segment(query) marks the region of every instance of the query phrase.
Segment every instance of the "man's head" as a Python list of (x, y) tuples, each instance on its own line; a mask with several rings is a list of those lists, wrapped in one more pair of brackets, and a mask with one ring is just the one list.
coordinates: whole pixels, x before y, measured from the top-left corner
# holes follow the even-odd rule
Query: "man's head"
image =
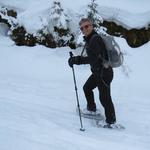
[(88, 36), (93, 30), (93, 25), (90, 19), (86, 18), (82, 18), (79, 23), (80, 27), (80, 29), (82, 32), (84, 36)]

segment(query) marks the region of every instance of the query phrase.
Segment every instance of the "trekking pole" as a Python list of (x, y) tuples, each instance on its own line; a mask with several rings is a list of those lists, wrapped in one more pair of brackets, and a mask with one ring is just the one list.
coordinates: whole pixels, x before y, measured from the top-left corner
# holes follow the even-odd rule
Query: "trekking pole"
[[(81, 113), (79, 101), (77, 89), (77, 87), (75, 75), (74, 67), (72, 66), (73, 77), (74, 81), (75, 89), (76, 94), (77, 104), (79, 114), (81, 129), (80, 127), (80, 131), (85, 131), (85, 129), (83, 127), (81, 115)], [(73, 53), (71, 52), (69, 52), (71, 59), (73, 57)]]

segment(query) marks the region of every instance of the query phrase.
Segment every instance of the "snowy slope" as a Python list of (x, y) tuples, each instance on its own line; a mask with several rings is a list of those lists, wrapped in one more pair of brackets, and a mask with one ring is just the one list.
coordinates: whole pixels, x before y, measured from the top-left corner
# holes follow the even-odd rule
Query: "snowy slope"
[[(128, 54), (126, 57), (126, 65), (130, 65), (131, 72), (128, 79), (120, 69), (115, 70), (115, 78), (112, 84), (113, 88), (112, 92), (114, 101), (116, 107), (118, 123), (120, 122), (126, 126), (126, 131), (118, 131), (96, 128), (91, 121), (84, 119), (83, 123), (86, 130), (84, 133), (79, 130), (80, 126), (78, 117), (75, 112), (76, 104), (73, 81), (71, 69), (68, 67), (67, 63), (69, 48), (49, 49), (42, 46), (37, 46), (32, 48), (24, 46), (20, 47), (15, 46), (7, 37), (1, 37), (0, 44), (0, 105), (0, 150), (48, 150), (50, 149), (55, 150), (82, 150), (89, 149), (96, 150), (103, 149), (108, 150), (112, 149), (119, 150), (125, 150), (129, 149), (136, 150), (148, 150), (150, 147), (150, 129), (149, 124), (150, 120), (149, 115), (150, 111), (149, 92), (149, 87), (147, 79), (149, 77), (150, 73), (147, 69), (149, 62), (148, 56), (150, 43), (149, 43), (138, 49), (132, 49), (127, 46), (124, 40), (118, 39), (121, 46), (127, 49)], [(89, 71), (89, 66), (79, 66), (75, 68), (81, 107), (85, 107), (85, 101), (82, 90), (82, 86), (90, 72)], [(97, 97), (97, 105), (99, 103)], [(141, 60), (142, 64), (138, 61)]]

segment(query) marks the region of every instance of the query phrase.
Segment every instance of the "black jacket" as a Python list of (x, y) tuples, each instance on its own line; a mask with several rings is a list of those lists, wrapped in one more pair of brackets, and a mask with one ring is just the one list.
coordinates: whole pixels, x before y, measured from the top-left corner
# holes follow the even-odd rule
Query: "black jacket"
[(89, 36), (85, 37), (84, 38), (86, 42), (86, 47), (87, 57), (82, 57), (82, 64), (90, 64), (92, 72), (98, 72), (96, 71), (100, 72), (99, 71), (101, 72), (103, 68), (102, 62), (104, 61), (99, 57), (99, 55), (103, 57), (106, 57), (107, 59), (105, 45), (101, 37), (93, 30), (93, 31)]

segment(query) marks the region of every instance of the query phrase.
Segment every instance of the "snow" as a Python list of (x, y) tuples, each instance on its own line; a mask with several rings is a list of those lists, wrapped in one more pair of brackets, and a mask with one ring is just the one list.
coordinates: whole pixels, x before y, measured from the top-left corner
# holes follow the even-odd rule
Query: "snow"
[[(26, 150), (30, 149), (37, 150), (49, 150), (47, 149), (64, 150), (68, 149), (77, 150), (92, 149), (94, 150), (103, 149), (107, 150), (112, 149), (119, 149), (124, 150), (128, 149), (143, 150), (148, 150), (150, 147), (150, 129), (149, 124), (150, 120), (149, 116), (150, 110), (148, 77), (150, 76), (150, 72), (147, 70), (149, 62), (149, 50), (150, 42), (139, 48), (133, 49), (129, 48), (123, 39), (117, 39), (121, 47), (126, 49), (127, 53), (125, 59), (125, 63), (129, 66), (131, 71), (127, 78), (121, 70), (122, 69), (115, 69), (115, 77), (112, 86), (112, 94), (115, 104), (118, 122), (123, 124), (126, 128), (124, 131), (116, 131), (98, 128), (89, 120), (83, 118), (83, 124), (86, 131), (82, 132), (78, 129), (80, 128), (79, 119), (76, 113), (76, 101), (72, 76), (72, 72), (67, 63), (69, 48), (65, 48), (49, 49), (42, 46), (28, 47), (24, 46), (20, 47), (14, 45), (14, 44), (8, 37), (0, 36), (0, 66), (1, 70), (0, 75), (0, 138), (0, 149), (5, 150)], [(83, 84), (86, 80), (89, 74), (89, 66), (85, 65), (81, 66), (76, 66), (75, 70), (78, 88), (80, 104), (82, 108), (86, 105), (82, 89)], [(98, 107), (102, 110), (101, 106), (99, 106), (98, 95), (97, 93), (96, 98)]]
[[(115, 20), (115, 22), (127, 28), (127, 29), (136, 28), (140, 28), (147, 27), (150, 22), (150, 1), (148, 0), (144, 0), (140, 1), (132, 0), (133, 1), (128, 0), (124, 1), (125, 0), (106, 0), (104, 1), (96, 1), (99, 5), (98, 10), (102, 18), (109, 20)], [(26, 27), (27, 31), (30, 33), (34, 33), (41, 29), (43, 26), (43, 21), (42, 23), (41, 18), (47, 25), (49, 22), (50, 9), (52, 5), (53, 0), (26, 0), (26, 3), (22, 0), (1, 0), (0, 2), (0, 6), (6, 6), (10, 8), (14, 8), (18, 13), (18, 19), (19, 23)], [(64, 10), (66, 14), (69, 14), (72, 18), (73, 24), (77, 26), (78, 25), (78, 21), (76, 17), (78, 15), (85, 14), (86, 9), (85, 9), (90, 1), (85, 0), (79, 1), (75, 1), (70, 3), (70, 0), (62, 0), (61, 3)]]
[(123, 26), (128, 29), (135, 28), (141, 28), (145, 26), (148, 27), (148, 25), (150, 22), (150, 11), (144, 12), (138, 13), (140, 12), (136, 13), (134, 11), (134, 13), (129, 11), (120, 9), (120, 8), (104, 7), (100, 6), (102, 7), (99, 7), (99, 12), (102, 17), (108, 20), (113, 21), (114, 21), (118, 24)]
[[(138, 48), (130, 48), (124, 39), (116, 38), (121, 48), (125, 54), (124, 68), (120, 68), (114, 69), (115, 73), (114, 79), (112, 83), (112, 97), (116, 110), (117, 122), (122, 124), (127, 128), (123, 131), (118, 131), (99, 128), (95, 127), (94, 122), (87, 119), (83, 119), (83, 125), (86, 130), (83, 132), (79, 131), (80, 125), (79, 118), (76, 113), (76, 100), (73, 80), (72, 71), (67, 62), (70, 50), (69, 47), (52, 49), (38, 45), (34, 47), (16, 46), (13, 41), (9, 39), (6, 35), (8, 28), (4, 24), (0, 24), (0, 99), (0, 150), (71, 150), (105, 150), (131, 150), (150, 150), (150, 116), (150, 102), (149, 81), (150, 71), (148, 70), (150, 62), (149, 58), (150, 52), (149, 53), (150, 42)], [(18, 9), (20, 21), (27, 26), (29, 31), (36, 30), (42, 26), (40, 15), (45, 22), (47, 18), (49, 0), (42, 0), (37, 1), (33, 0), (26, 0), (26, 2), (19, 0), (1, 0), (0, 5), (3, 5)], [(135, 16), (140, 17), (140, 14), (145, 14), (143, 26), (149, 22), (148, 16), (149, 10), (148, 0), (138, 1), (119, 1), (105, 0), (105, 2), (99, 1), (104, 7), (112, 7), (108, 11), (113, 13), (115, 9), (119, 9), (118, 18), (123, 13), (121, 21), (124, 19), (126, 25), (130, 25), (127, 20), (132, 20), (132, 25), (141, 26), (141, 19), (133, 20), (133, 10)], [(90, 69), (88, 65), (75, 66), (75, 70), (79, 96), (80, 104), (83, 109), (86, 104), (82, 87), (90, 73)], [(67, 0), (63, 0), (63, 5), (74, 11), (81, 10), (87, 2), (86, 0), (71, 2)], [(99, 104), (98, 93), (95, 89), (95, 97), (98, 108), (103, 112), (103, 108)], [(36, 5), (36, 9), (32, 8)], [(124, 72), (129, 75), (127, 77)]]
[(6, 24), (2, 23), (0, 23), (0, 35), (4, 35), (3, 36), (5, 35), (6, 36), (9, 30), (8, 26)]

